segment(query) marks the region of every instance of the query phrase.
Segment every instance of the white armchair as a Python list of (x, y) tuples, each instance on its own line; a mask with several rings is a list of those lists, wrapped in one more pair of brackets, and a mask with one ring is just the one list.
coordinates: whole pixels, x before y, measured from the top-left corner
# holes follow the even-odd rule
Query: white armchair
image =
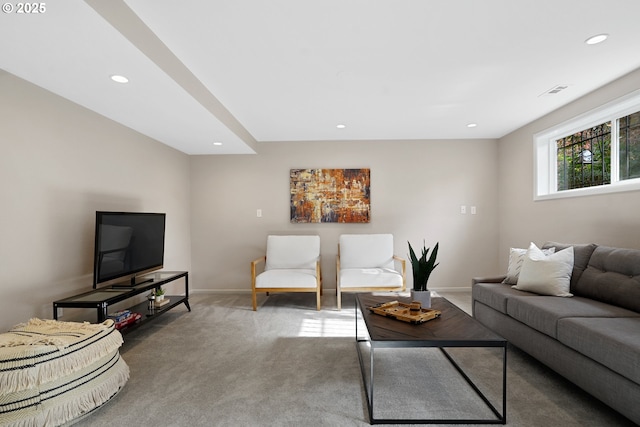
[[(320, 267), (320, 237), (316, 235), (294, 236), (284, 236), (268, 235), (267, 240), (267, 246), (266, 255), (251, 262), (252, 292), (253, 311), (257, 311), (257, 292), (268, 293), (272, 292), (316, 292), (317, 311), (321, 309), (322, 281)], [(264, 261), (264, 271), (257, 275), (257, 266)]]
[[(394, 255), (393, 234), (344, 234), (339, 237), (338, 253), (336, 261), (337, 279), (337, 308), (341, 310), (341, 292), (369, 292), (385, 290), (390, 291), (404, 291), (406, 287), (406, 260)], [(400, 268), (396, 270), (396, 262)]]

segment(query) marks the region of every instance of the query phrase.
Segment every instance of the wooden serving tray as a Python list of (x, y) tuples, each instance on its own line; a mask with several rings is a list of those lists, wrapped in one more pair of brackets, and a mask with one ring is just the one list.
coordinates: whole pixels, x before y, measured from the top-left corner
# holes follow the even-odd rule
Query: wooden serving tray
[(420, 324), (436, 318), (440, 317), (441, 311), (433, 309), (420, 308), (419, 310), (412, 310), (412, 305), (396, 301), (389, 301), (391, 302), (382, 303), (368, 308), (371, 312), (376, 314), (414, 324)]

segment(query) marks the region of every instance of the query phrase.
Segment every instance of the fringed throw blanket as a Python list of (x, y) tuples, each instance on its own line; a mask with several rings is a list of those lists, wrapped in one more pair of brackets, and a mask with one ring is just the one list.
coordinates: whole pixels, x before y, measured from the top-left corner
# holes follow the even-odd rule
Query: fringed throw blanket
[(0, 335), (0, 425), (23, 426), (55, 426), (64, 424), (93, 410), (112, 398), (126, 382), (129, 376), (128, 366), (120, 357), (118, 349), (123, 343), (122, 336), (111, 320), (96, 324), (31, 319), (28, 323), (18, 325), (8, 332)]

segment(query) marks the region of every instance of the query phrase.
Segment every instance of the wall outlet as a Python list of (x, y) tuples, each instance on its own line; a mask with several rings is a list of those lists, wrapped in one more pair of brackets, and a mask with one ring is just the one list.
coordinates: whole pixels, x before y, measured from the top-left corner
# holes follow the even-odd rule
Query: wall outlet
[(460, 214), (466, 214), (467, 212), (467, 207), (465, 205), (461, 205), (460, 210)]

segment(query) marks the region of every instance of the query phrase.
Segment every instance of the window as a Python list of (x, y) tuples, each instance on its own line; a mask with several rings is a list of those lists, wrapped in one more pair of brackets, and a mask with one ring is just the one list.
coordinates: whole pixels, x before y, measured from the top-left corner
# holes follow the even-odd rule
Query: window
[(640, 90), (534, 136), (535, 178), (535, 200), (596, 194), (640, 189)]
[(620, 179), (631, 179), (640, 178), (640, 112), (637, 112), (620, 119), (618, 124), (619, 138), (620, 164)]
[(610, 184), (611, 132), (611, 122), (606, 122), (556, 140), (557, 148), (557, 190), (562, 191), (599, 185)]

